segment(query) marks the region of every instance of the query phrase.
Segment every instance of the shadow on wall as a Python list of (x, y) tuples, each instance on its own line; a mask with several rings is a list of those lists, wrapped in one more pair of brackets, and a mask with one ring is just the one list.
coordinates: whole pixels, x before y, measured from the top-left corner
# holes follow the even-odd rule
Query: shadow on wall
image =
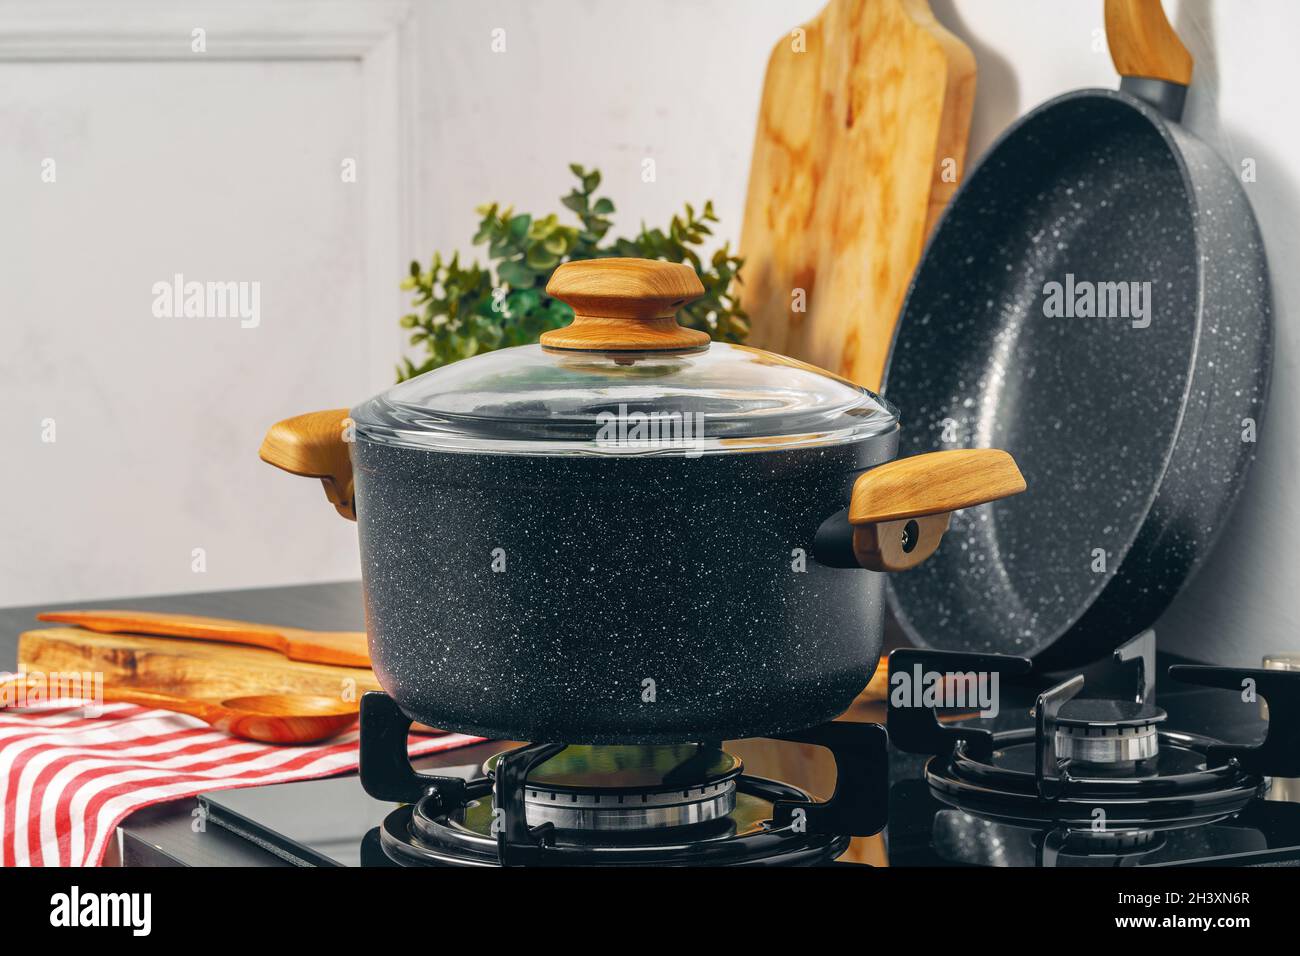
[(1009, 61), (975, 35), (957, 11), (953, 0), (931, 0), (931, 8), (937, 20), (970, 48), (976, 60), (976, 91), (966, 163), (968, 171), (980, 159), (988, 147), (1021, 113), (1020, 85), (1013, 66)]
[(1219, 76), (1213, 20), (1208, 0), (1185, 0), (1179, 5), (1173, 24), (1176, 31), (1192, 55), (1194, 61), (1193, 82), (1189, 90), (1182, 124), (1212, 146), (1227, 160), (1234, 154), (1225, 141), (1219, 118)]

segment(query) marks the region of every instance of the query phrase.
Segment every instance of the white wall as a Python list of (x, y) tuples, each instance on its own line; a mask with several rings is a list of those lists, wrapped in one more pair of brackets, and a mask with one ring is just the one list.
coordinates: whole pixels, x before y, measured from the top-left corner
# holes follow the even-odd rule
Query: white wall
[[(405, 258), (468, 246), (480, 202), (497, 199), (538, 213), (557, 209), (572, 160), (602, 169), (621, 232), (662, 222), (685, 201), (715, 200), (725, 237), (737, 238), (762, 72), (772, 42), (821, 7), (819, 0), (492, 0), (483, 2), (416, 2), (401, 48), (413, 96), (399, 111), (404, 182), (400, 249), (369, 249), (357, 237), (373, 230), (374, 204), (311, 178), (353, 139), (363, 137), (377, 104), (358, 99), (359, 67), (351, 54), (310, 66), (280, 58), (256, 65), (175, 63), (140, 66), (134, 91), (119, 67), (15, 64), (0, 66), (0, 169), (6, 201), (22, 212), (0, 221), (1, 404), (8, 493), (0, 502), (0, 604), (334, 579), (356, 575), (355, 537), (314, 488), (258, 464), (253, 456), (262, 425), (282, 413), (353, 402), (382, 384), (399, 304), (377, 287), (360, 259), (391, 266), (395, 284)], [(1186, 121), (1234, 164), (1245, 155), (1258, 160), (1259, 180), (1249, 188), (1275, 267), (1278, 345), (1272, 414), (1263, 427), (1260, 463), (1236, 522), (1210, 566), (1161, 626), (1166, 646), (1249, 664), (1267, 650), (1300, 646), (1290, 585), (1300, 571), (1300, 508), (1289, 488), (1300, 453), (1286, 414), (1296, 403), (1300, 288), (1291, 223), (1300, 218), (1300, 129), (1293, 123), (1291, 38), (1300, 33), (1300, 5), (1279, 0), (1224, 1), (1185, 0), (1168, 5), (1198, 64)], [(1101, 0), (932, 0), (937, 16), (976, 51), (979, 75), (971, 157), (1026, 108), (1067, 89), (1118, 82), (1100, 37)], [(160, 329), (141, 317), (142, 283), (170, 273), (178, 261), (188, 271), (267, 277), (276, 317), (259, 336)], [(30, 179), (39, 155), (71, 148), (97, 167), (80, 173), (71, 162), (56, 194)], [(189, 549), (208, 541), (220, 554), (202, 577), (189, 572)], [(40, 446), (38, 421), (59, 415), (59, 444)], [(657, 182), (641, 183), (640, 162), (655, 157)], [(506, 53), (491, 52), (491, 30), (505, 29)], [(180, 1), (170, 11), (215, 8)]]
[[(722, 222), (722, 238), (738, 239), (756, 116), (766, 60), (776, 40), (821, 9), (822, 0), (565, 0), (541, 3), (524, 0), (484, 0), (474, 3), (436, 3), (419, 7), (421, 89), (419, 183), (424, 192), (417, 232), (423, 250), (462, 248), (469, 252), (477, 206), (491, 199), (514, 205), (520, 211), (565, 212), (558, 199), (574, 185), (569, 162), (601, 169), (604, 189), (617, 204), (616, 233), (630, 235), (644, 222), (661, 226), (686, 203), (712, 198)], [(497, 27), (505, 31), (506, 52), (493, 53), (489, 40)], [(642, 159), (655, 159), (656, 182), (641, 181)]]

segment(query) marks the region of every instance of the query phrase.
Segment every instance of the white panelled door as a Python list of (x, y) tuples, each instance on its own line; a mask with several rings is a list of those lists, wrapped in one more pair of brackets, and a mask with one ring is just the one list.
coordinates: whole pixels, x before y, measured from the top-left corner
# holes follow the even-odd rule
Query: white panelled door
[(400, 342), (397, 326), (406, 237), (406, 6), (386, 3), (112, 4), (112, 11), (45, 2), (0, 7), (0, 474), (0, 606), (349, 578), (358, 574), (355, 526), (336, 517), (319, 488), (260, 463), (256, 452), (266, 425), (291, 413), (353, 404), (390, 381)]

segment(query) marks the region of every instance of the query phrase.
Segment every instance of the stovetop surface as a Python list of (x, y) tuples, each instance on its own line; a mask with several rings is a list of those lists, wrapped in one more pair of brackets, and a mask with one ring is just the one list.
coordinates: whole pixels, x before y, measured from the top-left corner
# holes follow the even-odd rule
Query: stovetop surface
[[(378, 827), (395, 806), (366, 795), (356, 775), (347, 776), (223, 791), (199, 797), (215, 823), (250, 839), (266, 850), (290, 862), (307, 866), (362, 866), (362, 843), (368, 833)], [(476, 764), (439, 767), (438, 774), (470, 780), (482, 770)]]
[[(1294, 781), (1276, 781), (1268, 799), (1254, 801), (1233, 817), (1196, 826), (1133, 834), (1107, 844), (1076, 836), (1063, 841), (1058, 834), (983, 819), (953, 808), (936, 797), (923, 777), (927, 757), (904, 753), (890, 747), (890, 819), (882, 837), (891, 866), (984, 865), (1016, 866), (1072, 865), (1300, 864), (1300, 794)], [(219, 792), (201, 797), (214, 821), (288, 861), (301, 865), (357, 866), (375, 861), (376, 831), (395, 805), (366, 796), (355, 776)], [(1166, 676), (1158, 682), (1156, 700), (1169, 714), (1166, 727), (1238, 743), (1253, 743), (1262, 736), (1265, 723), (1256, 703), (1243, 703), (1236, 693), (1181, 686)], [(1003, 685), (1000, 714), (979, 724), (995, 731), (1031, 727), (1030, 709), (1037, 694), (1052, 683), (1050, 677)], [(482, 772), (479, 763), (448, 767), (444, 759), (438, 773), (470, 779)], [(1103, 670), (1092, 691), (1104, 693), (1106, 676)], [(1158, 673), (1164, 674), (1169, 661), (1161, 659)]]

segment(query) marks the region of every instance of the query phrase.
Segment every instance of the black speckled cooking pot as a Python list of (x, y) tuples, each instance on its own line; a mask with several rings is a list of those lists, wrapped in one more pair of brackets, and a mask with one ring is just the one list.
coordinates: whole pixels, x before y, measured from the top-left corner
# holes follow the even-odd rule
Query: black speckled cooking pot
[[(483, 736), (564, 743), (666, 743), (781, 733), (822, 722), (845, 710), (871, 677), (881, 649), (882, 571), (912, 568), (936, 550), (951, 511), (1018, 492), (1024, 485), (1010, 456), (995, 450), (940, 452), (895, 462), (900, 427), (892, 407), (867, 391), (800, 363), (754, 350), (716, 344), (675, 324), (674, 311), (700, 288), (690, 268), (638, 260), (603, 260), (561, 267), (547, 291), (575, 307), (575, 323), (543, 337), (543, 345), (503, 350), (430, 372), (348, 411), (314, 413), (274, 425), (262, 448), (263, 459), (295, 473), (319, 477), (339, 511), (358, 520), (371, 657), (378, 681), (410, 717), (427, 724)], [(655, 414), (679, 415), (684, 426), (649, 438), (634, 429)]]

